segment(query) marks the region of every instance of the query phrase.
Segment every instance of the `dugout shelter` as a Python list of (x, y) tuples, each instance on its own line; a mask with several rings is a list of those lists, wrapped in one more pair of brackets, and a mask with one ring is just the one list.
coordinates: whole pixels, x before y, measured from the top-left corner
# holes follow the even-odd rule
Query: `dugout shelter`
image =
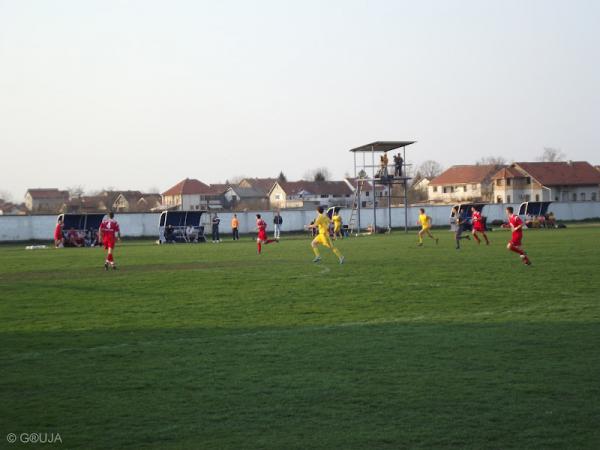
[(96, 240), (97, 234), (105, 214), (103, 213), (65, 213), (58, 215), (57, 220), (62, 218), (63, 224), (63, 237), (65, 240), (65, 245), (68, 246), (68, 234), (71, 230), (75, 230), (75, 231), (87, 245), (88, 241), (92, 243)]
[(552, 202), (548, 201), (542, 202), (525, 202), (520, 205), (518, 215), (521, 216), (534, 216), (543, 217), (547, 215), (549, 207)]
[(197, 211), (163, 211), (159, 218), (159, 244), (170, 243), (202, 243), (206, 242), (204, 231), (205, 227), (202, 221), (203, 215), (208, 212), (203, 210)]

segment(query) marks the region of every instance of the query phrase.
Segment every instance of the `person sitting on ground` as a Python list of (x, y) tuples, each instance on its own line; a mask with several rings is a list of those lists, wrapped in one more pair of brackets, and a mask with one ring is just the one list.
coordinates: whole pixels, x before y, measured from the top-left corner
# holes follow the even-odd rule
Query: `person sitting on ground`
[(174, 243), (175, 241), (174, 231), (174, 227), (170, 224), (165, 227), (165, 239), (166, 243)]
[(553, 212), (549, 212), (548, 214), (547, 221), (547, 226), (551, 228), (555, 228), (556, 226), (556, 220), (555, 216)]
[(78, 231), (71, 227), (67, 235), (67, 241), (69, 245), (76, 247), (81, 247), (84, 245), (84, 241)]

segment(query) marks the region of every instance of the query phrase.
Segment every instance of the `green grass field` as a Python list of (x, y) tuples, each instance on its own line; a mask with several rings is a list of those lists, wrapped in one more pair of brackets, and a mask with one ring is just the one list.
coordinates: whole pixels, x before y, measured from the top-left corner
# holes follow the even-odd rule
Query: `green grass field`
[(260, 258), (249, 236), (236, 243), (160, 246), (145, 241), (127, 242), (117, 248), (118, 271), (104, 273), (101, 249), (24, 250), (24, 246), (0, 246), (0, 326), (0, 448), (20, 448), (5, 441), (7, 433), (60, 432), (63, 448), (239, 449), (244, 448), (302, 449), (442, 449), (598, 449), (600, 444), (600, 226), (526, 232), (524, 243), (535, 265), (527, 267), (505, 249), (508, 231), (491, 232), (491, 247), (465, 242), (462, 251), (454, 251), (452, 234), (439, 230), (440, 243), (417, 248), (415, 234), (354, 238), (338, 243), (348, 260), (342, 267), (324, 250), (321, 264), (313, 264), (308, 239), (296, 237), (266, 247)]

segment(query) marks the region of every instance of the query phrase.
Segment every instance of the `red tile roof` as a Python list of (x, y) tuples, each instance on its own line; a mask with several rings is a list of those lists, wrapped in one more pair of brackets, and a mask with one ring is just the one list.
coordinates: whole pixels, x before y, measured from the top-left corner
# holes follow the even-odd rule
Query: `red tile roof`
[(43, 199), (52, 198), (50, 199), (59, 198), (69, 198), (69, 191), (62, 191), (58, 189), (54, 188), (38, 188), (36, 189), (28, 189), (28, 193), (30, 194), (32, 198)]
[(246, 178), (241, 180), (239, 184), (243, 187), (248, 187), (259, 190), (265, 194), (268, 194), (271, 189), (277, 180), (278, 179), (272, 178)]
[(210, 186), (196, 179), (192, 179), (186, 178), (172, 187), (166, 191), (161, 194), (164, 196), (187, 195), (195, 195), (199, 194), (204, 195), (209, 195), (214, 193)]
[(526, 175), (521, 172), (514, 167), (512, 166), (508, 166), (510, 167), (503, 168), (496, 172), (491, 179), (493, 180), (511, 178), (516, 178), (525, 177)]
[(498, 170), (499, 166), (493, 165), (457, 165), (451, 167), (438, 176), (431, 180), (430, 185), (434, 186), (439, 185), (467, 184), (472, 183), (482, 183), (490, 179), (493, 174)]
[(345, 181), (326, 181), (320, 182), (300, 180), (302, 181), (288, 182), (281, 182), (280, 185), (287, 195), (296, 195), (303, 191), (315, 195), (327, 195), (340, 196), (351, 195), (353, 192)]
[(600, 185), (600, 172), (587, 162), (583, 161), (571, 161), (567, 162), (518, 162), (513, 165), (517, 168), (520, 169), (539, 182), (543, 185), (548, 186)]

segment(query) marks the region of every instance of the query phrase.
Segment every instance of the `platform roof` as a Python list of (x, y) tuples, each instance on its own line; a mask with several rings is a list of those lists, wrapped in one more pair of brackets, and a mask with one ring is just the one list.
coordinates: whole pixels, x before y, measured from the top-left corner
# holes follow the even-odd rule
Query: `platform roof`
[(350, 150), (352, 152), (369, 152), (373, 151), (378, 152), (387, 152), (396, 149), (405, 147), (412, 144), (417, 141), (377, 141), (372, 143), (361, 146)]

